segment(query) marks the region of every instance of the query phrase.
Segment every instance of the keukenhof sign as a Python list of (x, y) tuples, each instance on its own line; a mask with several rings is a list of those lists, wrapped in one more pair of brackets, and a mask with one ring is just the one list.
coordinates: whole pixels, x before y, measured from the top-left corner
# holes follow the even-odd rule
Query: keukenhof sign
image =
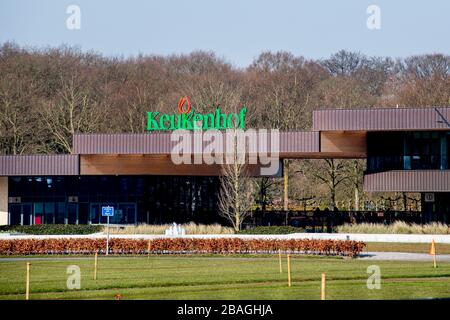
[(240, 109), (239, 113), (232, 113), (228, 114), (222, 113), (221, 109), (217, 107), (214, 112), (205, 114), (197, 113), (191, 105), (190, 99), (187, 97), (183, 97), (179, 100), (178, 107), (178, 114), (162, 114), (159, 112), (147, 112), (147, 131), (165, 131), (182, 129), (183, 130), (203, 130), (214, 129), (218, 130), (225, 129), (231, 129), (235, 128), (244, 129), (245, 125), (245, 118), (247, 110), (245, 107)]
[(277, 129), (244, 129), (247, 109), (243, 106), (238, 113), (223, 114), (220, 108), (216, 107), (214, 112), (205, 114), (197, 113), (193, 107), (188, 97), (182, 97), (178, 103), (178, 114), (168, 114), (157, 112), (148, 112), (147, 131), (171, 131), (170, 139), (173, 144), (171, 151), (171, 160), (175, 165), (188, 164), (213, 164), (226, 165), (235, 163), (240, 164), (261, 164), (261, 175), (273, 175), (279, 173), (279, 133)]

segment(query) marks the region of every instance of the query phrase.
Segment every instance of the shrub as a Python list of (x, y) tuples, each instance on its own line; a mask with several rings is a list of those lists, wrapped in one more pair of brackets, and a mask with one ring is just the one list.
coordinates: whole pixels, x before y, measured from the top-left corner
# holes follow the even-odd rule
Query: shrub
[[(291, 253), (349, 256), (352, 257), (358, 255), (363, 249), (366, 243), (354, 241), (326, 240), (313, 240), (301, 239), (279, 240), (256, 239), (246, 240), (238, 238), (161, 238), (150, 240), (112, 238), (110, 242), (110, 249), (112, 254), (144, 254), (148, 253), (157, 254), (175, 253), (224, 254), (267, 253), (274, 253), (280, 250)], [(73, 239), (26, 239), (0, 240), (0, 255), (60, 254), (91, 254), (97, 252), (104, 252), (106, 239)]]
[(294, 227), (290, 226), (261, 226), (250, 229), (242, 230), (237, 233), (242, 234), (286, 234), (297, 233), (301, 233), (305, 232), (305, 229), (303, 228)]
[(94, 233), (101, 232), (103, 227), (98, 225), (75, 225), (53, 224), (43, 224), (39, 225), (24, 225), (2, 226), (0, 230), (7, 232), (13, 232), (29, 234), (38, 235), (61, 235), (90, 234)]
[(422, 225), (418, 224), (410, 224), (402, 221), (398, 221), (394, 223), (389, 225), (371, 223), (349, 224), (342, 225), (337, 227), (337, 233), (356, 233), (379, 234), (450, 234), (450, 228), (448, 225), (436, 222), (431, 223)]

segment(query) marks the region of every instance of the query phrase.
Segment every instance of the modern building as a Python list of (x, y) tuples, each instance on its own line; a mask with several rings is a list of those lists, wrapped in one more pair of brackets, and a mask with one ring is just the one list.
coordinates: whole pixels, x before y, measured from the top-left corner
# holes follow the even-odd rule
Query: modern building
[[(142, 222), (152, 223), (194, 221), (207, 223), (217, 221), (217, 198), (219, 186), (220, 165), (188, 164), (175, 165), (169, 156), (174, 143), (170, 141), (170, 133), (155, 132), (146, 134), (76, 134), (73, 138), (73, 153), (65, 155), (0, 155), (0, 224), (85, 223), (105, 223), (100, 211), (102, 206), (113, 205), (118, 213), (111, 219), (111, 223), (130, 224)], [(420, 192), (422, 196), (422, 209), (427, 220), (450, 222), (450, 171), (449, 167), (450, 141), (450, 108), (444, 107), (415, 108), (334, 109), (314, 111), (312, 131), (282, 132), (280, 136), (280, 159), (311, 158), (367, 158), (367, 169), (364, 175), (364, 191)], [(253, 165), (252, 174), (258, 175), (259, 165)]]

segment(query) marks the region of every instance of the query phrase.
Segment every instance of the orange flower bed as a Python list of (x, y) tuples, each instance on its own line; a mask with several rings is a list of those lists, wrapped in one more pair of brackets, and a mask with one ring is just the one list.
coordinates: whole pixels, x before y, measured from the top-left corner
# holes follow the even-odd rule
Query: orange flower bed
[[(315, 240), (299, 239), (283, 240), (261, 239), (219, 238), (206, 239), (194, 238), (161, 238), (149, 240), (133, 239), (116, 239), (110, 239), (110, 254), (147, 254), (149, 249), (151, 254), (181, 253), (198, 254), (234, 254), (257, 253), (275, 253), (280, 249), (284, 252), (290, 253), (347, 256), (353, 257), (361, 253), (365, 246), (365, 242), (333, 240)], [(26, 255), (49, 254), (91, 254), (105, 251), (106, 239), (14, 239), (16, 240), (0, 240), (0, 255)]]

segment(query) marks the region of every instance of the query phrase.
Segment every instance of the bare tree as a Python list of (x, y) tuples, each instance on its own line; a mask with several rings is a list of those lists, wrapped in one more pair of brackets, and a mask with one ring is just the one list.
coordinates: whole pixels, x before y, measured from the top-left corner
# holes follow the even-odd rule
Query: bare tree
[(415, 106), (444, 106), (450, 104), (450, 56), (436, 54), (434, 55), (429, 55), (413, 56), (399, 62), (400, 68), (399, 75), (397, 81), (399, 89), (395, 93), (396, 103), (402, 106), (412, 107)]
[(242, 224), (251, 213), (252, 206), (254, 203), (254, 184), (249, 175), (249, 169), (246, 158), (244, 161), (239, 161), (239, 156), (237, 150), (237, 144), (235, 140), (233, 156), (233, 160), (231, 164), (225, 164), (222, 166), (221, 185), (219, 199), (219, 205), (220, 215), (228, 220), (236, 231), (241, 230)]
[(360, 202), (360, 190), (362, 189), (362, 185), (363, 179), (362, 179), (365, 166), (365, 160), (355, 159), (350, 161), (347, 167), (348, 175), (348, 182), (350, 186), (353, 190), (354, 196), (354, 202), (353, 209), (356, 211), (360, 210), (359, 204)]
[(329, 71), (333, 75), (347, 76), (350, 75), (357, 70), (365, 66), (368, 62), (366, 56), (358, 52), (350, 52), (345, 50), (341, 50), (333, 55), (328, 59), (324, 60), (322, 63)]
[[(281, 130), (310, 130), (312, 110), (328, 107), (337, 108), (395, 106), (409, 107), (420, 106), (446, 106), (450, 104), (450, 56), (438, 54), (414, 56), (395, 60), (383, 57), (371, 57), (355, 52), (341, 51), (324, 60), (310, 60), (285, 52), (264, 52), (247, 68), (237, 68), (210, 52), (194, 52), (190, 54), (165, 56), (152, 55), (126, 59), (103, 56), (68, 47), (41, 49), (22, 48), (12, 43), (0, 44), (0, 152), (14, 154), (39, 152), (56, 153), (71, 152), (72, 133), (81, 132), (144, 132), (147, 111), (173, 112), (180, 96), (188, 95), (198, 112), (210, 112), (212, 107), (220, 107), (224, 113), (234, 112), (243, 105), (248, 107), (246, 126), (256, 128), (277, 128)], [(285, 181), (278, 179), (269, 193), (282, 199), (284, 190), (286, 201), (309, 201), (319, 205), (332, 201), (336, 207), (336, 197), (350, 209), (363, 200), (360, 191), (363, 172), (350, 161), (335, 160), (313, 162), (304, 175), (298, 174), (296, 167), (299, 161), (290, 159)], [(264, 205), (269, 180), (261, 179), (257, 189)], [(420, 197), (404, 198), (402, 208), (420, 205)], [(364, 195), (365, 199), (381, 202), (381, 195)], [(394, 192), (383, 195), (397, 201)]]
[(266, 208), (269, 203), (273, 195), (273, 189), (276, 187), (277, 183), (276, 179), (269, 177), (262, 177), (255, 180), (255, 185), (257, 194), (258, 204), (261, 205), (261, 209), (263, 213), (266, 211)]
[(349, 178), (346, 169), (346, 163), (342, 160), (330, 159), (318, 160), (318, 166), (314, 167), (310, 167), (310, 174), (315, 178), (326, 185), (329, 190), (330, 194), (330, 204), (331, 210), (335, 210), (337, 207), (336, 197), (339, 186), (345, 181)]
[(25, 84), (14, 77), (2, 77), (0, 87), (0, 143), (1, 151), (8, 154), (22, 154), (29, 146), (26, 140), (32, 140), (32, 136), (33, 136), (31, 128), (34, 126), (34, 122), (27, 121), (32, 117), (26, 97), (28, 91), (32, 86)]
[(69, 82), (64, 82), (56, 100), (45, 104), (41, 113), (42, 119), (49, 133), (57, 151), (64, 153), (72, 153), (72, 145), (71, 140), (74, 133), (89, 133), (98, 130), (98, 126), (103, 119), (104, 110), (97, 108), (96, 102), (86, 93), (80, 85), (76, 84), (75, 80), (72, 78)]

